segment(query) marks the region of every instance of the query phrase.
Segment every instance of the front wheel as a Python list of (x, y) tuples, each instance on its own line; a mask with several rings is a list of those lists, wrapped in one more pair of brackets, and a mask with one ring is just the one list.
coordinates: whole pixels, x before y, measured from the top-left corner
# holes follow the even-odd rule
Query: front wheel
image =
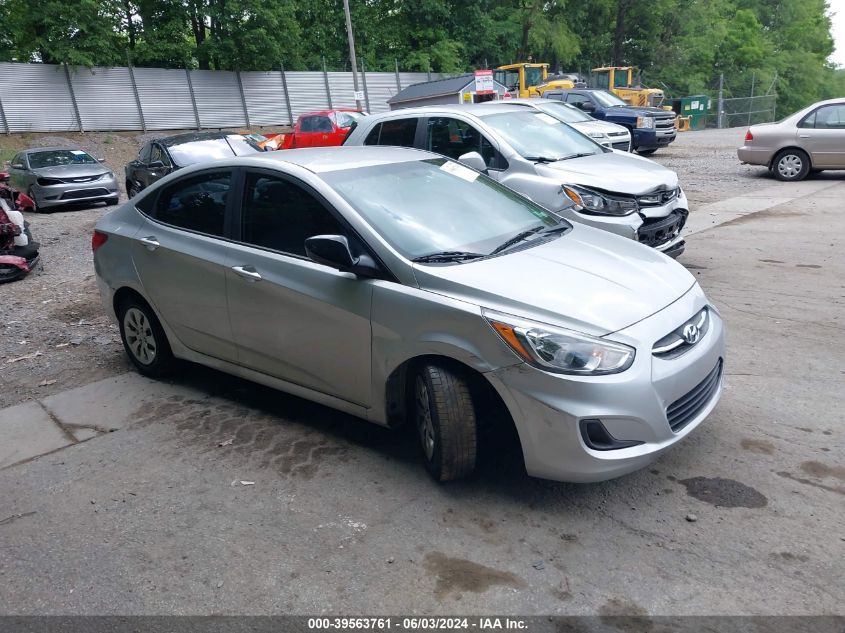
[(127, 191), (127, 195), (130, 199), (134, 197), (140, 193), (140, 189), (138, 187), (135, 183), (127, 183), (126, 189)]
[(657, 150), (657, 148), (651, 148), (649, 149), (637, 149), (637, 153), (640, 155), (645, 156), (649, 156), (654, 154)]
[(795, 149), (786, 149), (777, 154), (772, 165), (772, 172), (777, 179), (783, 181), (796, 181), (803, 180), (808, 174), (811, 168), (809, 158), (807, 154), (801, 150)]
[(118, 319), (121, 338), (127, 355), (141, 374), (152, 377), (160, 377), (165, 375), (171, 370), (174, 363), (174, 358), (165, 334), (153, 310), (144, 302), (137, 298), (133, 297), (124, 301), (120, 306), (118, 312)]
[(32, 213), (39, 213), (43, 211), (39, 206), (37, 199), (31, 187), (27, 190), (27, 195), (32, 201), (33, 205), (31, 209)]
[(459, 479), (469, 475), (475, 470), (477, 451), (477, 429), (475, 411), (469, 385), (464, 376), (450, 368), (438, 364), (424, 365), (416, 374), (414, 386), (414, 417), (426, 468), (435, 480), (443, 482)]

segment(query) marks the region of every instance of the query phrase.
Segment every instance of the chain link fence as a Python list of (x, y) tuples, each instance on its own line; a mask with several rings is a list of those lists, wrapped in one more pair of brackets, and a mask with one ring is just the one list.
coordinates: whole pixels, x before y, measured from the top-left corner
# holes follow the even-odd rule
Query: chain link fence
[[(257, 127), (291, 125), (302, 112), (335, 108), (356, 108), (356, 101), (351, 72), (306, 71), (239, 72), (128, 67), (90, 68), (57, 65), (1, 62), (0, 67), (0, 133), (91, 131), (152, 130)], [(371, 113), (388, 110), (387, 100), (405, 87), (442, 76), (434, 73), (422, 73), (390, 72), (366, 72), (362, 65), (359, 80), (364, 108)]]

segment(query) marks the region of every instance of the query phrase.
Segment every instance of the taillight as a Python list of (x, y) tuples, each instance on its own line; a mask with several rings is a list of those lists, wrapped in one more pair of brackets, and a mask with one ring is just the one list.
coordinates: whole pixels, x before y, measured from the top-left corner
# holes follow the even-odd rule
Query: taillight
[(752, 141), (753, 139), (753, 135), (750, 129), (746, 132), (745, 139), (743, 139), (747, 142)]
[(92, 233), (91, 247), (92, 245), (92, 251), (96, 252), (99, 247), (106, 243), (108, 236), (106, 233), (96, 230)]

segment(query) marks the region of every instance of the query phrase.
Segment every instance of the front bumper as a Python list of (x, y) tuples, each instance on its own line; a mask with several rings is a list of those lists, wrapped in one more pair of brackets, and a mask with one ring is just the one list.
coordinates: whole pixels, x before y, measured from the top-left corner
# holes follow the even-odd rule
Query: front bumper
[(652, 129), (638, 128), (633, 131), (633, 144), (636, 149), (653, 149), (667, 146), (675, 140), (677, 134), (674, 127), (669, 129)]
[(114, 177), (94, 181), (78, 183), (67, 183), (44, 186), (36, 184), (32, 185), (31, 189), (39, 208), (44, 208), (69, 204), (75, 204), (100, 201), (118, 198), (119, 194), (117, 181)]
[[(499, 369), (487, 375), (509, 408), (520, 436), (526, 469), (533, 476), (561, 481), (588, 482), (607, 480), (642, 468), (694, 431), (716, 406), (722, 391), (720, 373), (716, 384), (676, 433), (670, 426), (666, 410), (674, 403), (681, 402), (707, 379), (724, 358), (724, 336), (722, 320), (712, 309), (710, 328), (699, 342), (679, 357), (669, 360), (657, 358), (650, 353), (654, 342), (686, 321), (707, 303), (703, 293), (696, 287), (670, 306), (653, 316), (609, 337), (630, 344), (636, 341), (637, 355), (631, 368), (620, 374), (595, 377), (580, 377), (547, 373), (524, 364)], [(595, 450), (587, 446), (581, 432), (581, 420), (599, 420), (614, 439), (640, 444), (614, 450)]]

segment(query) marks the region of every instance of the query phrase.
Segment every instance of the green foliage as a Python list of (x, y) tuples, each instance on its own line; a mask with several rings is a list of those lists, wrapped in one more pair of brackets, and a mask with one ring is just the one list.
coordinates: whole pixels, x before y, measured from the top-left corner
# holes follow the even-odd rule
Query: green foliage
[[(554, 69), (587, 73), (593, 67), (610, 64), (639, 66), (645, 85), (668, 88), (672, 96), (706, 93), (714, 96), (721, 74), (725, 77), (726, 96), (747, 96), (753, 84), (758, 94), (772, 87), (778, 91), (778, 112), (787, 113), (815, 100), (845, 94), (845, 74), (825, 62), (833, 49), (827, 0), (464, 0), (349, 0), (359, 60), (370, 70), (393, 70), (397, 61), (402, 69), (452, 73), (528, 60), (549, 62)], [(39, 61), (87, 66), (125, 64), (127, 59), (140, 66), (251, 70), (320, 68), (323, 63), (331, 70), (348, 70), (350, 66), (342, 0), (0, 0), (0, 60)]]

